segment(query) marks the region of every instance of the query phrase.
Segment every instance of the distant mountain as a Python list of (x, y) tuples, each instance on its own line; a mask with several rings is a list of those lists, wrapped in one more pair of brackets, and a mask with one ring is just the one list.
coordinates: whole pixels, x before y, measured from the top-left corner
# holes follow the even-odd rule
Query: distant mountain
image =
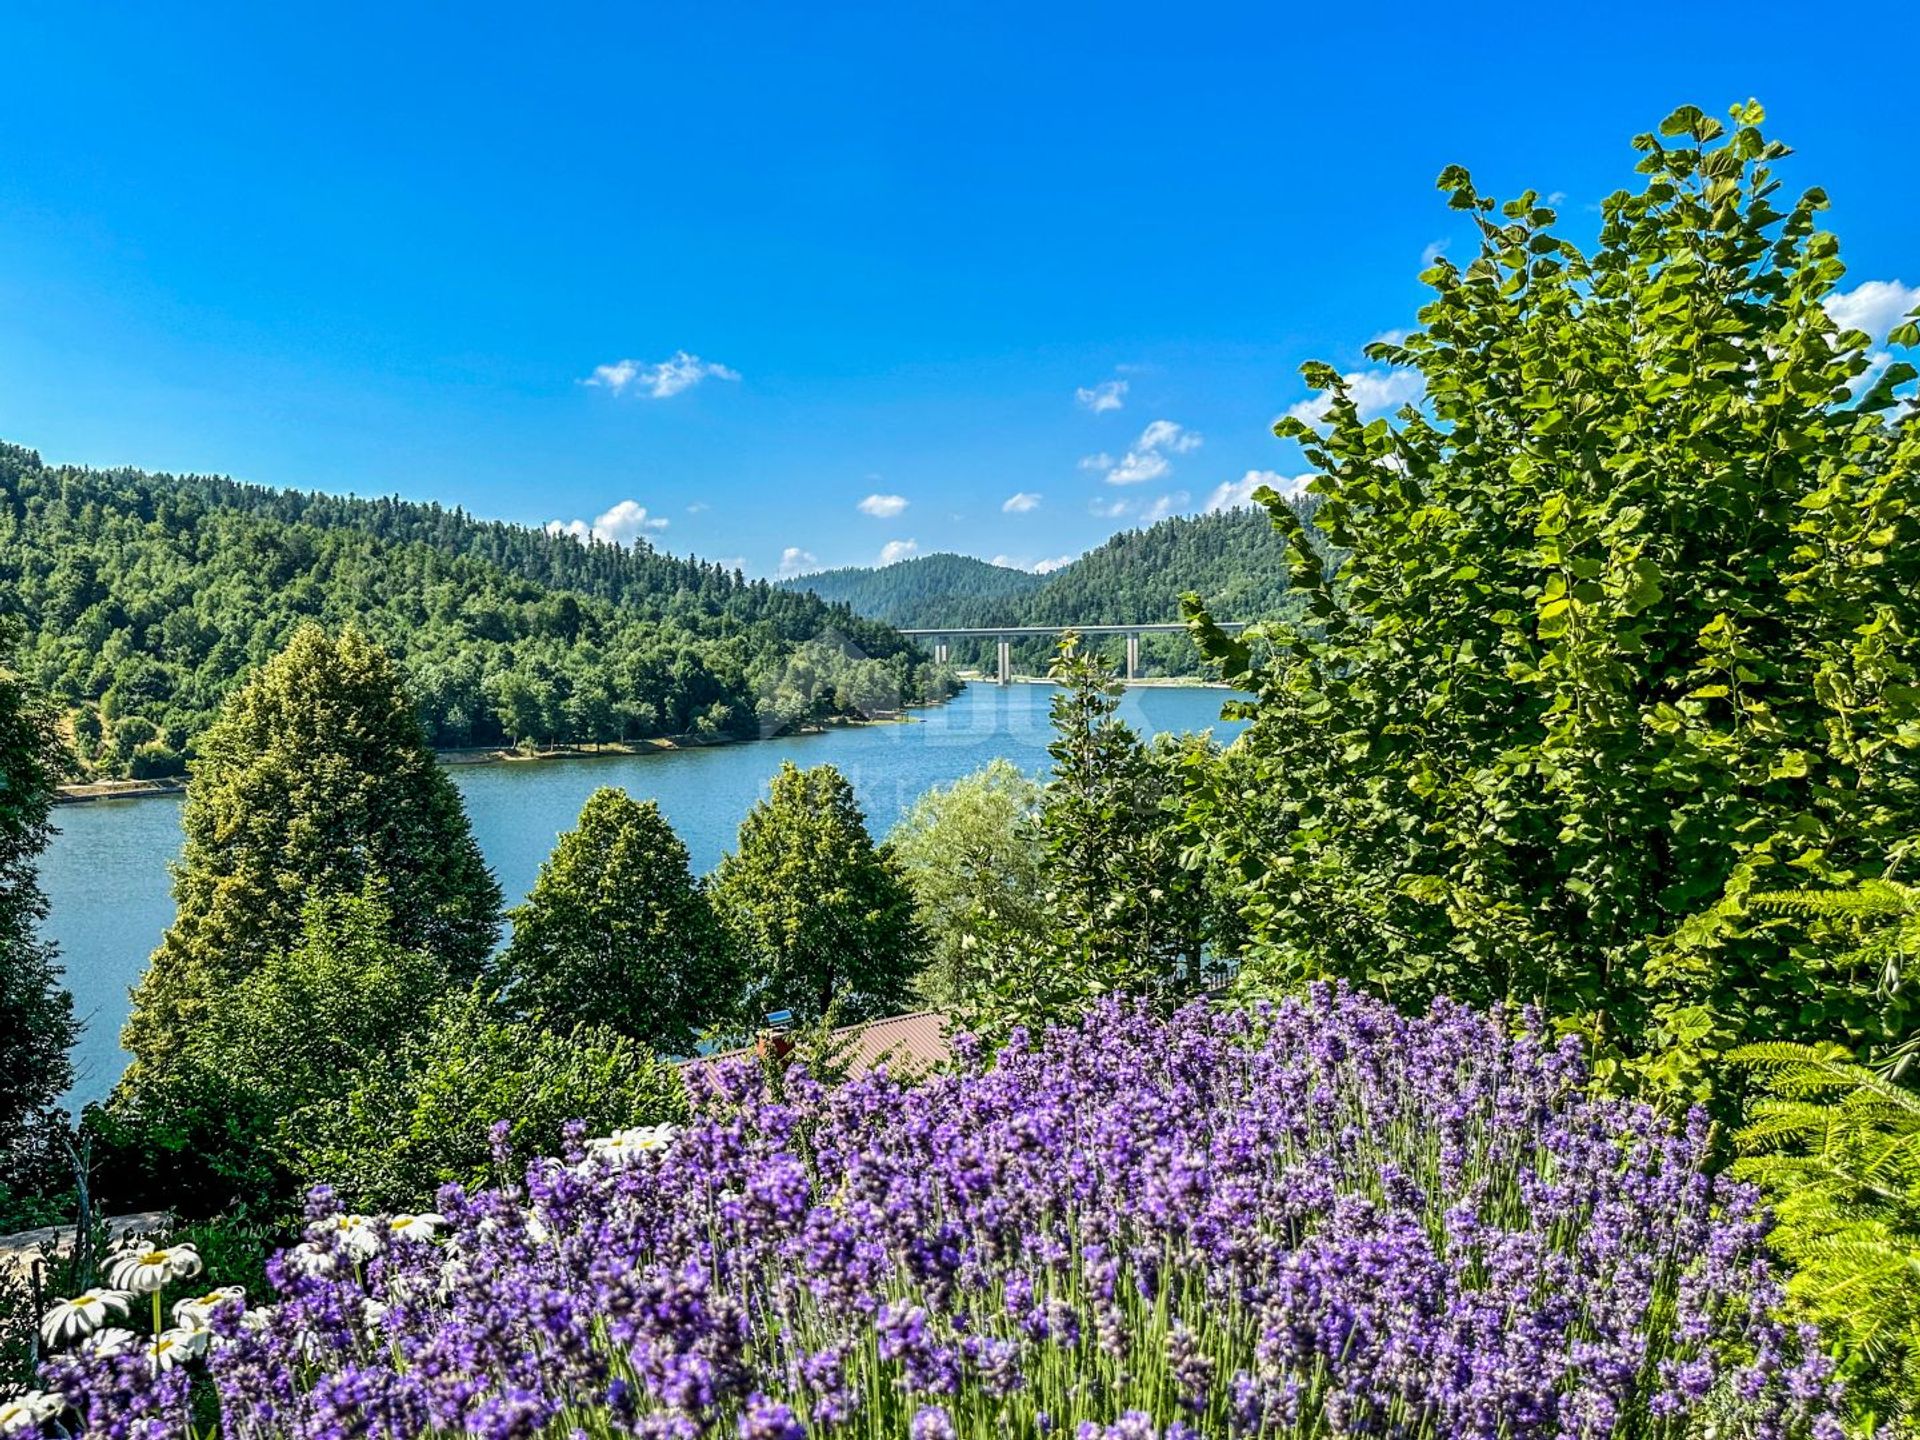
[(1043, 585), (1047, 577), (957, 554), (941, 553), (904, 560), (881, 568), (849, 567), (819, 572), (783, 582), (786, 589), (811, 593), (829, 604), (844, 604), (861, 616), (909, 627), (949, 623), (953, 608), (1000, 602), (1015, 605)]
[[(1168, 518), (1149, 527), (1123, 532), (1044, 577), (953, 554), (929, 555), (878, 568), (850, 567), (784, 581), (786, 588), (810, 591), (829, 603), (848, 605), (855, 613), (902, 627), (1159, 623), (1181, 621), (1180, 597), (1198, 591), (1217, 620), (1254, 620), (1278, 614), (1287, 603), (1287, 565), (1284, 542), (1263, 510), (1238, 510)], [(1149, 668), (1168, 673), (1198, 673), (1198, 657), (1184, 637), (1153, 637), (1148, 648)], [(1022, 648), (1020, 663), (1028, 671), (1043, 667), (1047, 647), (1037, 641)], [(956, 654), (967, 663), (979, 660), (977, 649), (964, 647)]]
[(1199, 591), (1219, 619), (1248, 620), (1275, 613), (1285, 600), (1287, 568), (1284, 543), (1263, 511), (1240, 510), (1169, 518), (1146, 528), (1122, 532), (1069, 564), (1042, 576), (955, 554), (934, 554), (878, 568), (848, 567), (782, 581), (787, 589), (809, 591), (830, 604), (847, 604), (857, 614), (911, 628), (950, 625), (1141, 623), (1179, 621), (1181, 595)]

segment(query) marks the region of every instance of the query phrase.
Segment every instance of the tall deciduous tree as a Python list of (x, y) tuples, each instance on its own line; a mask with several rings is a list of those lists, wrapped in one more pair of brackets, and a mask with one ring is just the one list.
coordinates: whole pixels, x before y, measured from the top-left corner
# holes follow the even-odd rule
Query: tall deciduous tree
[(221, 992), (297, 941), (305, 904), (330, 895), (358, 895), (379, 881), (396, 943), (433, 955), (457, 982), (481, 972), (496, 936), (500, 893), (470, 832), (457, 791), (434, 761), (397, 668), (386, 653), (351, 628), (335, 636), (309, 625), (228, 702), (201, 742), (184, 811), (185, 848), (174, 878), (177, 915), (138, 986), (123, 1041), (136, 1058), (126, 1082), (133, 1087), (168, 1067)]
[(705, 894), (691, 873), (687, 850), (653, 801), (637, 802), (619, 789), (604, 786), (587, 799), (576, 829), (561, 836), (526, 903), (510, 913), (514, 931), (502, 963), (511, 1000), (565, 1029), (580, 1021), (604, 1025), (648, 1046), (678, 1054), (689, 1053), (698, 1031), (735, 1012), (737, 998), (723, 937)]
[(912, 893), (890, 848), (874, 845), (848, 779), (828, 764), (803, 772), (788, 761), (774, 779), (769, 797), (755, 805), (741, 826), (737, 850), (723, 858), (712, 885), (715, 905), (737, 944), (752, 1006), (790, 1009), (802, 1019), (817, 1019), (836, 1006), (836, 1015), (852, 1021), (896, 1012), (909, 998), (912, 979), (924, 961), (927, 940), (915, 917)]
[(1042, 788), (1008, 760), (1000, 757), (971, 775), (921, 796), (888, 837), (914, 891), (921, 923), (930, 940), (930, 960), (918, 983), (921, 994), (931, 1003), (946, 1008), (968, 1004), (989, 987), (1010, 952), (1032, 947), (1052, 928), (1044, 894), (1043, 850), (1038, 822)]
[[(1880, 873), (1891, 847), (1920, 828), (1920, 412), (1895, 398), (1914, 368), (1875, 360), (1869, 335), (1838, 325), (1827, 308), (1843, 270), (1818, 189), (1786, 202), (1774, 169), (1788, 150), (1762, 136), (1758, 106), (1735, 106), (1732, 130), (1689, 106), (1637, 141), (1644, 184), (1606, 199), (1593, 254), (1555, 232), (1556, 214), (1531, 192), (1499, 207), (1454, 166), (1439, 185), (1480, 231), (1480, 251), (1463, 270), (1443, 257), (1421, 277), (1435, 291), (1413, 335), (1369, 348), (1375, 361), (1417, 372), (1426, 401), (1391, 420), (1366, 417), (1348, 380), (1324, 363), (1304, 371), (1325, 397), (1321, 422), (1281, 421), (1318, 470), (1314, 523), (1346, 558), (1329, 585), (1317, 556), (1296, 545), (1293, 575), (1311, 614), (1237, 640), (1199, 627), (1230, 681), (1257, 693), (1252, 727), (1193, 816), (1223, 862), (1242, 875), (1260, 974), (1284, 982), (1311, 975), (1349, 976), (1412, 1006), (1435, 994), (1536, 1000), (1592, 1030), (1661, 1083), (1699, 1089), (1698, 1059), (1738, 1041), (1802, 1036), (1855, 1043), (1891, 1040), (1912, 1021), (1911, 995), (1889, 1008), (1870, 968), (1743, 910), (1739, 897), (1797, 873), (1833, 884)], [(1304, 540), (1297, 513), (1269, 490), (1258, 497), (1293, 540)], [(1894, 329), (1895, 346), (1920, 342), (1911, 322)]]
[(445, 964), (431, 954), (394, 943), (389, 910), (377, 884), (366, 895), (318, 897), (305, 907), (300, 936), (227, 986), (163, 1071), (147, 1071), (138, 1087), (120, 1091), (109, 1114), (89, 1116), (110, 1150), (105, 1178), (113, 1203), (159, 1204), (183, 1214), (216, 1214), (232, 1206), (288, 1203), (314, 1176), (302, 1161), (307, 1132), (340, 1109), (365, 1070), (413, 1044), (450, 988)]
[(78, 1033), (70, 998), (62, 985), (53, 949), (37, 932), (47, 906), (37, 883), (36, 859), (48, 841), (50, 804), (66, 761), (49, 709), (26, 690), (21, 678), (0, 668), (0, 1152), (15, 1143), (33, 1115), (51, 1104), (72, 1080), (68, 1050)]

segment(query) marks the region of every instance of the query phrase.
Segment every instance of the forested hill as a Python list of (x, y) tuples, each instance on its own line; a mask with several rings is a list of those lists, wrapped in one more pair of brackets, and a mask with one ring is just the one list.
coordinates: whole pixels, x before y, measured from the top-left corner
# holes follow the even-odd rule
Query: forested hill
[(832, 603), (847, 604), (855, 613), (902, 625), (948, 623), (947, 612), (954, 604), (1018, 603), (1046, 582), (1044, 576), (957, 554), (941, 553), (905, 560), (882, 568), (852, 567), (816, 572), (783, 583), (795, 593), (810, 593)]
[(599, 741), (682, 734), (747, 736), (834, 714), (885, 708), (919, 696), (929, 677), (910, 646), (887, 625), (703, 562), (484, 521), (435, 505), (276, 491), (211, 477), (46, 466), (31, 450), (0, 444), (0, 617), (25, 672), (66, 706), (75, 750), (95, 774), (177, 772), (222, 696), (306, 620), (358, 625), (404, 660), (432, 740), (443, 746), (527, 740)]
[(1219, 620), (1248, 620), (1274, 614), (1285, 601), (1287, 568), (1284, 543), (1264, 511), (1236, 510), (1166, 519), (1146, 528), (1124, 532), (1044, 577), (961, 556), (941, 554), (907, 560), (883, 568), (834, 570), (786, 581), (788, 587), (850, 604), (859, 613), (905, 627), (1170, 622), (1180, 620), (1180, 596), (1190, 591), (1201, 593)]

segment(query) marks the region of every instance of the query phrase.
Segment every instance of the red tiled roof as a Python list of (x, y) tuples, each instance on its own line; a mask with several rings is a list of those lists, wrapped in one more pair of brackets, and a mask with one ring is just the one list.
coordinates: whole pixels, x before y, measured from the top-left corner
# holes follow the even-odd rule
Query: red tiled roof
[[(923, 1072), (944, 1063), (951, 1054), (946, 1032), (949, 1017), (942, 1011), (925, 1010), (834, 1029), (832, 1036), (843, 1056), (849, 1078), (864, 1075), (884, 1062), (896, 1073)], [(753, 1054), (755, 1046), (747, 1046), (689, 1061), (689, 1065), (704, 1066)]]
[(847, 1056), (850, 1076), (862, 1075), (886, 1060), (894, 1070), (909, 1068), (920, 1072), (946, 1062), (951, 1053), (946, 1033), (948, 1018), (942, 1011), (926, 1010), (842, 1028), (833, 1032), (836, 1040), (850, 1041), (852, 1046)]

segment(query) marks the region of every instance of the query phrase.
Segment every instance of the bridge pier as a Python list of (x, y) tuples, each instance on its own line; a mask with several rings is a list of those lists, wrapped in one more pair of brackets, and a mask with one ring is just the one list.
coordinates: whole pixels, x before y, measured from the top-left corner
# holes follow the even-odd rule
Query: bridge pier
[[(1001, 685), (1011, 685), (1013, 677), (1011, 650), (1013, 639), (1027, 637), (1056, 637), (1070, 629), (1086, 637), (1122, 635), (1126, 640), (1126, 680), (1137, 680), (1141, 677), (1140, 637), (1150, 633), (1187, 633), (1187, 625), (1174, 622), (1149, 622), (1130, 624), (1091, 623), (1082, 625), (1015, 625), (976, 627), (905, 628), (899, 632), (907, 638), (931, 642), (935, 661), (943, 664), (951, 658), (951, 641), (957, 637), (980, 641), (995, 640), (997, 651), (994, 680)], [(1234, 633), (1244, 629), (1247, 622), (1217, 622), (1222, 630)]]

